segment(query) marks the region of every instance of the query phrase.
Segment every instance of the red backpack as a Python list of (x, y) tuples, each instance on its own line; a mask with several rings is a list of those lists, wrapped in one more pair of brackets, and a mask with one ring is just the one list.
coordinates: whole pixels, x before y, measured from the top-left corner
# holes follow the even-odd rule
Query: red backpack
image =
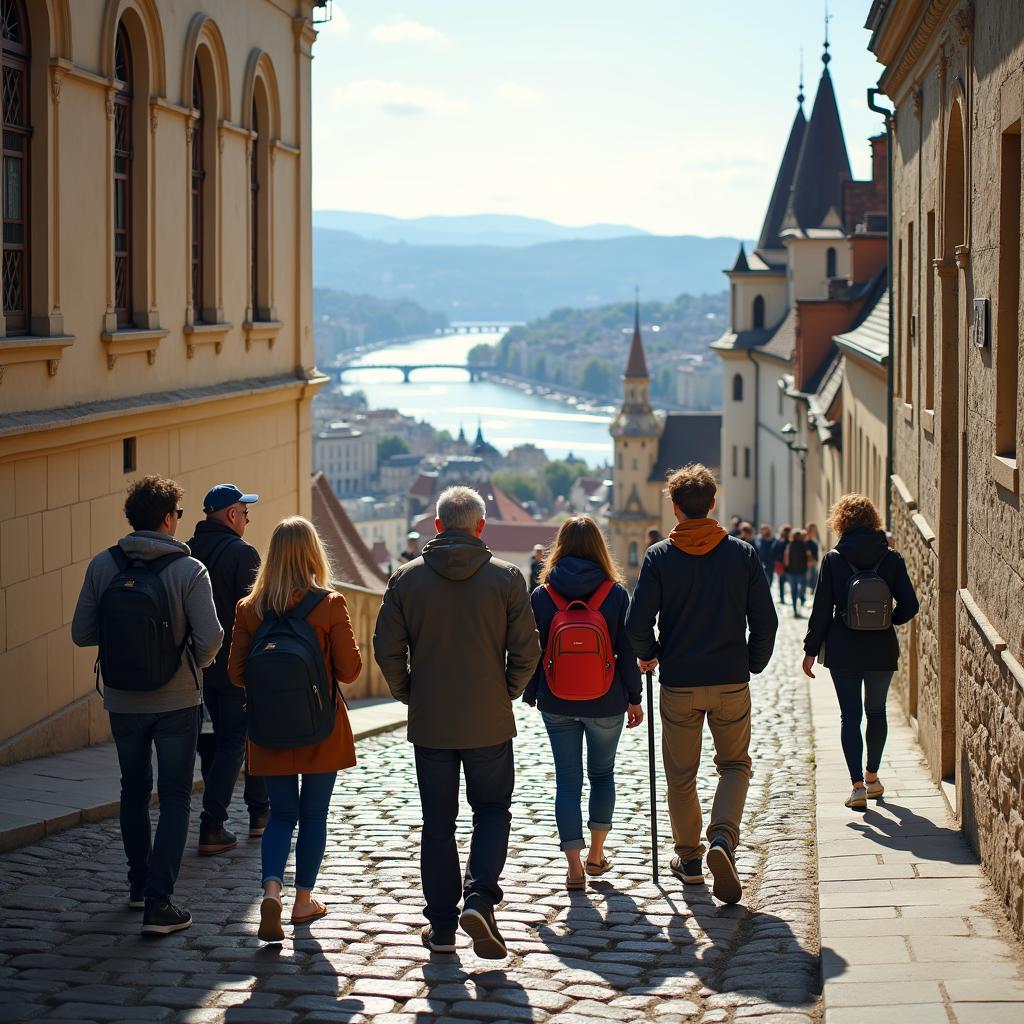
[(597, 699), (607, 693), (614, 678), (615, 657), (606, 620), (599, 610), (615, 583), (607, 579), (594, 593), (588, 603), (578, 599), (568, 601), (548, 584), (545, 588), (557, 610), (551, 624), (544, 659), (545, 675), (550, 693), (558, 699), (576, 701)]

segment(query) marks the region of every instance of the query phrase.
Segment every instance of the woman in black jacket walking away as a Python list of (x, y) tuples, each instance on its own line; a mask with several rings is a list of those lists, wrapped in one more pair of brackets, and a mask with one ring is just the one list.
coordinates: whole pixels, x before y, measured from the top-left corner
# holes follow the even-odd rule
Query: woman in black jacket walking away
[[(841, 537), (834, 550), (826, 554), (821, 562), (817, 587), (804, 644), (803, 673), (814, 679), (813, 662), (824, 646), (824, 664), (831, 672), (841, 711), (841, 739), (853, 786), (845, 806), (858, 810), (866, 809), (868, 797), (879, 799), (885, 788), (877, 775), (887, 734), (886, 699), (891, 679), (898, 665), (899, 645), (894, 627), (910, 620), (918, 612), (918, 601), (902, 557), (888, 546), (878, 512), (870, 499), (857, 493), (841, 496), (830, 512), (829, 527)], [(846, 622), (848, 586), (853, 575), (871, 569), (884, 580), (894, 601), (890, 627), (883, 629), (851, 629)], [(861, 733), (861, 720), (866, 710), (867, 768), (864, 772), (864, 743)]]
[[(643, 722), (641, 675), (624, 629), (629, 598), (601, 531), (590, 516), (579, 515), (568, 518), (561, 526), (541, 574), (541, 585), (532, 592), (531, 601), (544, 654), (522, 700), (541, 710), (553, 751), (556, 780), (555, 814), (561, 848), (568, 862), (566, 889), (585, 890), (587, 875), (600, 876), (612, 867), (603, 850), (611, 826), (615, 799), (614, 765), (625, 714), (627, 729)], [(553, 694), (545, 668), (549, 655), (548, 639), (560, 603), (593, 600), (606, 624), (615, 668), (607, 693), (589, 700), (561, 699)], [(590, 842), (585, 868), (580, 854), (584, 847), (581, 807), (584, 738), (587, 746), (587, 773), (590, 782), (589, 819)], [(607, 592), (603, 600), (598, 600), (601, 588)]]

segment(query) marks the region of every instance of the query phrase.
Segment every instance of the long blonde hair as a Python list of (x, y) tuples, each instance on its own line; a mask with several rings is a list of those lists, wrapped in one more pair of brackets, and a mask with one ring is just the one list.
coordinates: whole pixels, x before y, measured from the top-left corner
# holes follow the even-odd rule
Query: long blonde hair
[(599, 565), (607, 578), (619, 583), (623, 581), (622, 576), (607, 545), (603, 532), (589, 515), (574, 515), (567, 518), (561, 525), (548, 555), (541, 573), (541, 583), (547, 583), (554, 568), (562, 558), (573, 556), (589, 560)]
[(269, 609), (281, 615), (290, 607), (296, 596), (312, 588), (331, 589), (332, 573), (328, 557), (318, 533), (311, 522), (300, 516), (291, 516), (284, 519), (275, 527), (270, 539), (268, 551), (260, 567), (250, 594), (242, 601), (262, 619)]

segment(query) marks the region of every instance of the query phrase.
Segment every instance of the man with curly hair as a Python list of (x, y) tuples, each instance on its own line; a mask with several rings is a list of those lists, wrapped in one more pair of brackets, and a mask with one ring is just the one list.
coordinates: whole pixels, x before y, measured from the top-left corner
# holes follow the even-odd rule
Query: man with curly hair
[[(128, 864), (129, 906), (144, 910), (142, 932), (161, 936), (190, 927), (191, 915), (171, 902), (187, 836), (202, 693), (200, 670), (212, 663), (223, 641), (207, 570), (174, 535), (183, 512), (181, 486), (161, 476), (148, 476), (131, 484), (123, 510), (133, 530), (114, 546), (97, 554), (88, 566), (71, 626), (73, 642), (80, 647), (98, 646), (104, 706), (108, 712), (121, 770), (120, 826)], [(155, 837), (151, 835), (150, 804), (153, 786), (152, 755), (155, 746), (158, 764), (159, 817)]]

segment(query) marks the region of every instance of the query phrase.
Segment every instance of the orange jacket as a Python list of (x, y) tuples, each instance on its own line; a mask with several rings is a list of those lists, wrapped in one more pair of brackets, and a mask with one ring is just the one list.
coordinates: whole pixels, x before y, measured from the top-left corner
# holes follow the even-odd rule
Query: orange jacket
[[(356, 761), (353, 737), (344, 702), (339, 698), (335, 726), (331, 735), (319, 744), (293, 749), (271, 749), (248, 742), (248, 770), (252, 775), (281, 776), (335, 771), (354, 766)], [(361, 655), (353, 632), (344, 596), (336, 592), (331, 592), (311, 611), (306, 621), (314, 628), (324, 656), (329, 678), (346, 685), (358, 679), (362, 667)], [(240, 601), (237, 607), (228, 662), (228, 673), (232, 684), (245, 688), (245, 663), (252, 639), (262, 620)], [(303, 595), (298, 595), (291, 605), (297, 604)]]

